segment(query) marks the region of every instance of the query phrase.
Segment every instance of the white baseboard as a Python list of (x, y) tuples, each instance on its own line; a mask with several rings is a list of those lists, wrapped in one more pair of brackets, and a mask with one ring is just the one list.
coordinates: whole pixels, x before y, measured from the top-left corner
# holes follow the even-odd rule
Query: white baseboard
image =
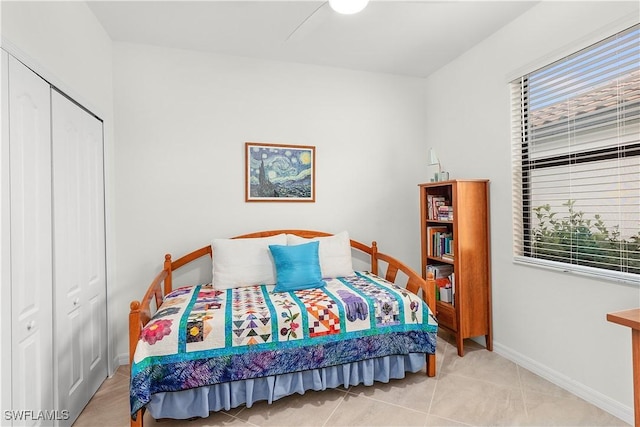
[(564, 389), (633, 426), (634, 418), (633, 408), (624, 405), (599, 392), (560, 373), (528, 357), (494, 341), (493, 348), (496, 353), (504, 357), (560, 387)]
[(123, 365), (128, 365), (129, 363), (129, 354), (127, 353), (122, 353), (124, 354), (116, 355), (114, 358), (114, 365), (116, 368)]

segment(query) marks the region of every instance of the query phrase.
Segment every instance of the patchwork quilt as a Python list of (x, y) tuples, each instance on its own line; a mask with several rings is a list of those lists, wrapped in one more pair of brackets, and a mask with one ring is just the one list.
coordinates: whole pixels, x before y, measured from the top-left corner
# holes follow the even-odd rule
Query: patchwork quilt
[(132, 414), (149, 402), (152, 393), (178, 391), (203, 386), (338, 365), (377, 357), (415, 353), (434, 353), (437, 324), (427, 305), (416, 295), (370, 273), (358, 272), (351, 276), (325, 280), (326, 286), (322, 288), (280, 293), (273, 291), (274, 285), (263, 285), (216, 291), (210, 284), (178, 288), (166, 296), (158, 311), (142, 331), (135, 353), (131, 373), (130, 400)]

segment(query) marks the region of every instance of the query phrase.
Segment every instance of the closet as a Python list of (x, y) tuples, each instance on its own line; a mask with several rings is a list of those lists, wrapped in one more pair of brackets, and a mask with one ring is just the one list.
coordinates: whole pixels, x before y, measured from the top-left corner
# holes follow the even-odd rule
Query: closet
[(3, 242), (2, 251), (0, 302), (2, 309), (2, 382), (3, 425), (71, 425), (107, 375), (106, 284), (103, 157), (103, 122), (59, 91), (15, 58), (2, 50), (2, 150), (0, 154), (0, 180), (2, 195), (0, 234)]

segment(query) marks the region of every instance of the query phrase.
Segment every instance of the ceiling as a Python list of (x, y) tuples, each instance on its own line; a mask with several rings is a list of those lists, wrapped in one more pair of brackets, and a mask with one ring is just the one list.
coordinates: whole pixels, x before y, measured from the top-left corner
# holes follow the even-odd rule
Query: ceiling
[(87, 3), (111, 38), (118, 42), (129, 42), (272, 60), (311, 64), (418, 77), (425, 77), (463, 53), (533, 6), (538, 1), (496, 1), (372, 0), (363, 11), (355, 15), (341, 15), (331, 10), (327, 1), (215, 1), (168, 1), (164, 0), (124, 1), (99, 1), (91, 0)]

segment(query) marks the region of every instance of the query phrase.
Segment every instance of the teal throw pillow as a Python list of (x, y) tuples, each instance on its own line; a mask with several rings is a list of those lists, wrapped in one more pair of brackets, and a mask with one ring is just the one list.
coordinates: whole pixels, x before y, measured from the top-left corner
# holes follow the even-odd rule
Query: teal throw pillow
[(276, 245), (268, 245), (273, 257), (276, 269), (276, 285), (273, 292), (285, 292), (322, 287), (326, 284), (322, 279), (318, 252), (319, 242), (316, 241), (305, 244), (292, 246)]

